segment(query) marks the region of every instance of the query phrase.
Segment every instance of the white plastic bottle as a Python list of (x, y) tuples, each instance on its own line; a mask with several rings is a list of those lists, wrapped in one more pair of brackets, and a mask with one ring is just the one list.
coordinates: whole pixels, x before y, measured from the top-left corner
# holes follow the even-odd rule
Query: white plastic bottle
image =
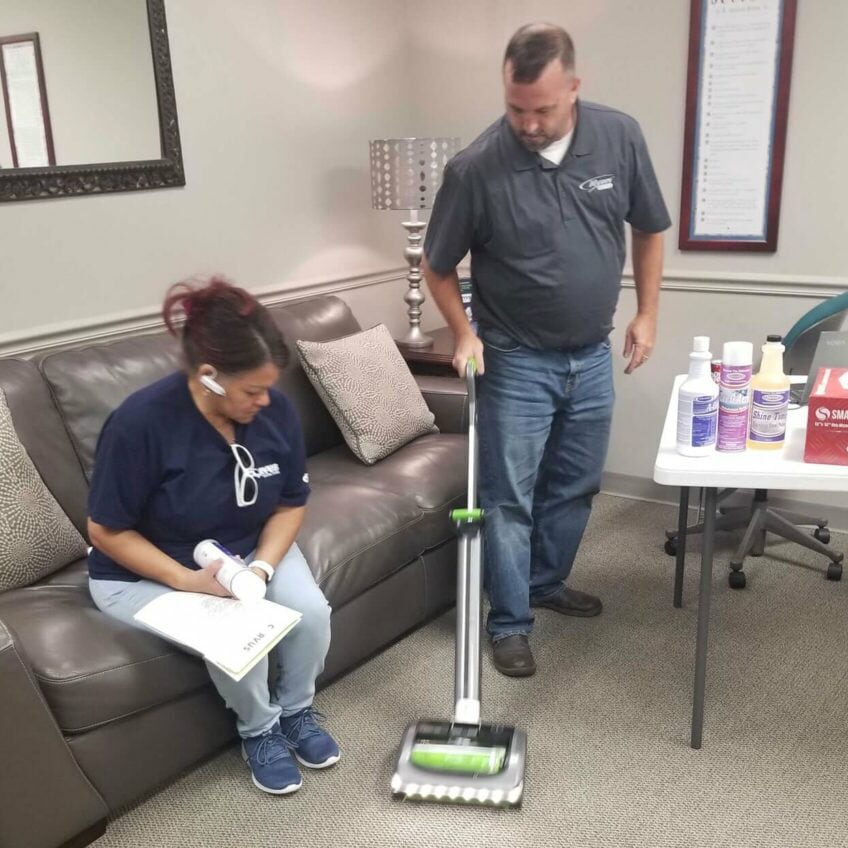
[(716, 448), (719, 386), (714, 382), (711, 373), (711, 354), (709, 350), (709, 337), (698, 336), (693, 339), (693, 349), (689, 356), (690, 360), (688, 377), (680, 386), (678, 400), (677, 449), (680, 454), (687, 456), (702, 456), (711, 454)]
[(750, 424), (747, 444), (749, 448), (763, 450), (776, 450), (782, 448), (785, 440), (786, 424), (790, 392), (790, 379), (783, 371), (783, 354), (785, 350), (781, 335), (768, 335), (766, 344), (762, 346), (763, 355), (759, 371), (752, 379), (751, 386), (752, 394)]
[(193, 557), (196, 563), (204, 569), (220, 559), (224, 562), (216, 574), (216, 580), (236, 598), (241, 601), (252, 601), (264, 598), (266, 589), (265, 581), (247, 567), (231, 552), (214, 539), (208, 539), (200, 542), (194, 547)]
[(719, 452), (737, 452), (745, 450), (748, 433), (748, 423), (751, 391), (750, 387), (752, 376), (753, 344), (747, 341), (725, 342), (723, 348), (719, 387), (718, 433), (716, 447)]

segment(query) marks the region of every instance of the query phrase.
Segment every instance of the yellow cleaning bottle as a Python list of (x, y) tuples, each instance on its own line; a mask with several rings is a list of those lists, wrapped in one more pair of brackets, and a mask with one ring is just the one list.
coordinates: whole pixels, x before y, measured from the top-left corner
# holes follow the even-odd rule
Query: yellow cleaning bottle
[(784, 443), (790, 391), (790, 379), (783, 371), (783, 354), (785, 350), (781, 335), (768, 335), (766, 344), (762, 346), (763, 355), (759, 371), (751, 380), (751, 405), (747, 445), (749, 449), (772, 450), (782, 449)]

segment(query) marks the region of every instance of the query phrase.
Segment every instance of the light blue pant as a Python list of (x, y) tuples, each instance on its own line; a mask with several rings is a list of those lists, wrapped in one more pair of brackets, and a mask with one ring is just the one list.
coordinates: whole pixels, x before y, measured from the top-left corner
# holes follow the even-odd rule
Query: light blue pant
[[(291, 715), (312, 704), (315, 691), (315, 680), (322, 670), (330, 642), (330, 608), (298, 546), (294, 543), (278, 566), (267, 588), (266, 599), (301, 612), (304, 617), (284, 639), (238, 683), (219, 669), (207, 663), (207, 669), (214, 684), (229, 708), (236, 712), (238, 733), (244, 738), (259, 735), (272, 727), (282, 715)], [(148, 580), (132, 581), (92, 580), (88, 583), (95, 605), (104, 613), (140, 629), (148, 629), (132, 617), (136, 612), (158, 596), (174, 590), (162, 584)], [(269, 688), (269, 659), (277, 665), (277, 682), (272, 693)]]

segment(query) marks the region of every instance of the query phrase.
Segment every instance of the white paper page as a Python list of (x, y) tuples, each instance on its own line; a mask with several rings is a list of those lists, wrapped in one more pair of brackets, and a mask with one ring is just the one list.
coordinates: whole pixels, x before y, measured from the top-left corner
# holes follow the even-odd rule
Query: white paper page
[(193, 649), (237, 679), (280, 640), (302, 618), (300, 613), (266, 600), (246, 602), (198, 593), (170, 592), (155, 599), (136, 613), (135, 618), (170, 639)]
[[(227, 672), (239, 679), (284, 637), (301, 618), (300, 614), (269, 602), (260, 602), (261, 610), (254, 610), (256, 617), (250, 621), (239, 622), (239, 626), (229, 631), (222, 629), (210, 643), (205, 653), (206, 658)], [(291, 615), (280, 616), (276, 610), (284, 610)]]
[(279, 629), (275, 634), (271, 634), (263, 640), (261, 646), (254, 647), (247, 655), (243, 655), (231, 647), (219, 652), (213, 651), (205, 655), (204, 659), (221, 669), (236, 681), (240, 680), (278, 644), (294, 625)]

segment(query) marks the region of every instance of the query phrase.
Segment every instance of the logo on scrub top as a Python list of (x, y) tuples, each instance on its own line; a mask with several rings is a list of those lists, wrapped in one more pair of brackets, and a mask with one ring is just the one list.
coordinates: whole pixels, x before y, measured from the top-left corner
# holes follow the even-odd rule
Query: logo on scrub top
[(599, 175), (584, 181), (579, 185), (579, 189), (588, 192), (607, 190), (614, 188), (614, 175)]
[(251, 471), (251, 475), (255, 478), (265, 478), (281, 474), (280, 473), (279, 465), (276, 463), (271, 464), (256, 468)]

